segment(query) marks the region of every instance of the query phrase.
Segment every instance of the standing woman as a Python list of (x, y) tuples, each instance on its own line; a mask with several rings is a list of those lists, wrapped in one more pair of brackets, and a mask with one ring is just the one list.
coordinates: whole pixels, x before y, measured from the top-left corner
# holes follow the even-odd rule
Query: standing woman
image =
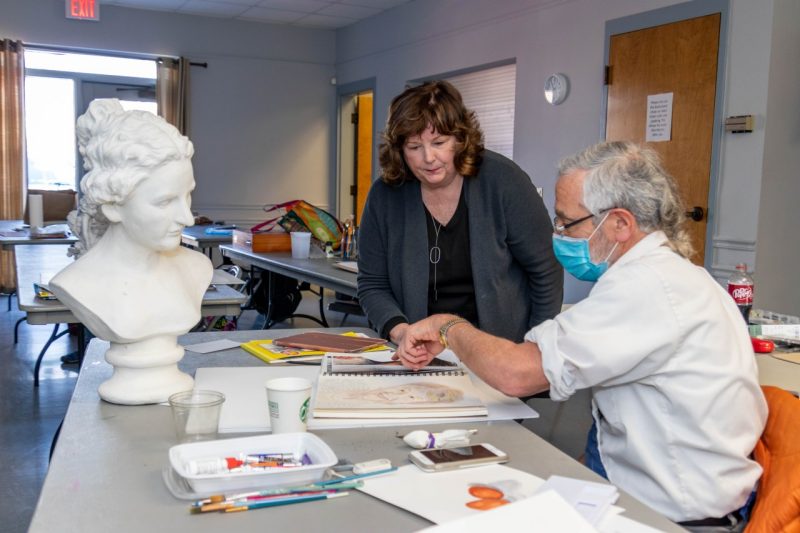
[(559, 313), (563, 294), (563, 270), (552, 253), (552, 224), (546, 209), (527, 174), (509, 159), (483, 148), (483, 136), (474, 113), (466, 109), (458, 91), (447, 81), (433, 81), (408, 89), (393, 99), (379, 152), (382, 180), (372, 185), (359, 228), (358, 298), (369, 319), (380, 334), (400, 345), (409, 323), (442, 312), (456, 313), (483, 330), (519, 343), (530, 328)]

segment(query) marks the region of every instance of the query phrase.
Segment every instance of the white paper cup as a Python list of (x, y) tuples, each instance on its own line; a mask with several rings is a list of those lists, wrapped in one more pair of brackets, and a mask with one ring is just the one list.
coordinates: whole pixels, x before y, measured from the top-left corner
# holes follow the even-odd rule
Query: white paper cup
[(215, 391), (205, 390), (190, 390), (172, 394), (168, 400), (171, 407), (178, 441), (182, 443), (216, 439), (218, 435), (218, 426), (220, 417), (221, 407), (225, 400), (224, 394)]
[(265, 385), (272, 434), (305, 432), (307, 428), (307, 420), (309, 415), (312, 384), (309, 380), (303, 378), (287, 377), (268, 380)]
[(311, 233), (307, 232), (290, 232), (291, 240), (292, 258), (305, 259), (309, 257), (311, 240)]

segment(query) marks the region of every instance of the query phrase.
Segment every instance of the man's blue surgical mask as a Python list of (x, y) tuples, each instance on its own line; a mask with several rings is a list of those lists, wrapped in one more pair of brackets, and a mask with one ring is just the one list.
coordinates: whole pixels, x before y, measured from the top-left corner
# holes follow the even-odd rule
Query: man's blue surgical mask
[(617, 242), (605, 259), (599, 264), (593, 263), (591, 259), (589, 241), (607, 218), (610, 213), (607, 213), (588, 238), (575, 238), (561, 235), (553, 234), (553, 245), (556, 258), (568, 272), (578, 279), (585, 281), (597, 281), (601, 275), (607, 271), (609, 258), (616, 248)]

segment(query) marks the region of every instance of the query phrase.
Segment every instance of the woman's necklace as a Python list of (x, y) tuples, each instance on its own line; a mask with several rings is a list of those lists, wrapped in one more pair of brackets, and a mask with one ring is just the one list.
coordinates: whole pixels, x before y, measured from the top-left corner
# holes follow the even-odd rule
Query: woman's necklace
[(434, 277), (433, 281), (434, 301), (438, 301), (437, 276), (438, 264), (441, 258), (441, 250), (438, 244), (439, 236), (442, 224), (437, 224), (437, 220), (429, 212), (435, 233), (435, 241), (433, 247), (430, 248), (429, 255), (429, 261), (434, 267)]

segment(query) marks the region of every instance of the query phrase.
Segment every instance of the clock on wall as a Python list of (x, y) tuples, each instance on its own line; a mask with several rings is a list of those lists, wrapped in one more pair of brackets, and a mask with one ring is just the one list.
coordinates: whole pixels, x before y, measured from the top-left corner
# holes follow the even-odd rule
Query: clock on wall
[(547, 102), (553, 105), (557, 105), (563, 102), (567, 96), (569, 88), (569, 83), (567, 78), (564, 74), (556, 73), (549, 76), (546, 80), (544, 86), (544, 95)]

